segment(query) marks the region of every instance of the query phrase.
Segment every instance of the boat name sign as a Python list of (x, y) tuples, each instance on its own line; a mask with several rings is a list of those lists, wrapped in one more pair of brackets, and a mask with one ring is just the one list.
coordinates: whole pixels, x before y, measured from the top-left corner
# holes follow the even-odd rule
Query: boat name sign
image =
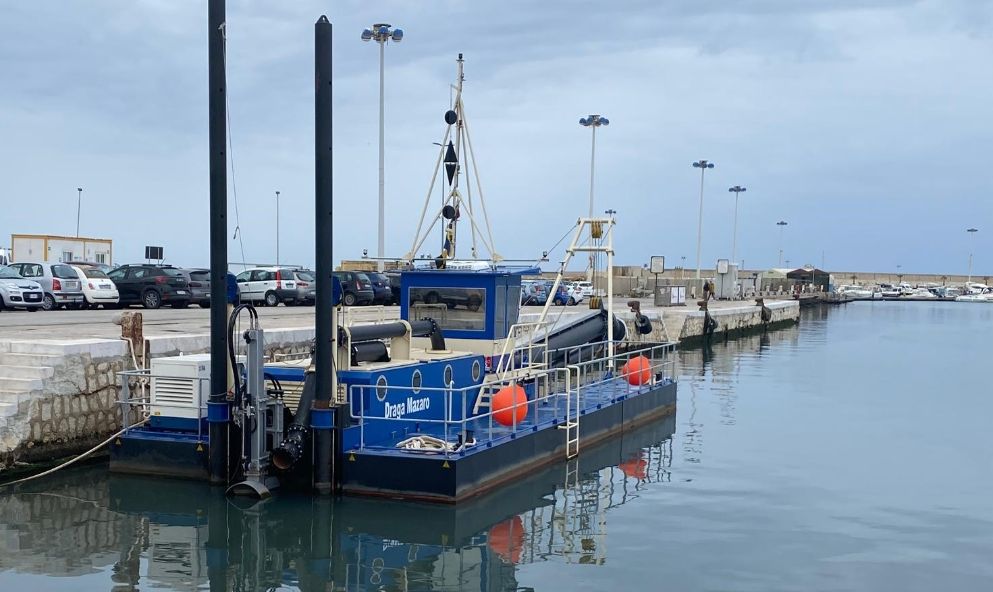
[(425, 397), (417, 399), (409, 397), (405, 401), (395, 404), (385, 403), (385, 419), (398, 419), (409, 413), (414, 413), (428, 410), (430, 407), (430, 399)]

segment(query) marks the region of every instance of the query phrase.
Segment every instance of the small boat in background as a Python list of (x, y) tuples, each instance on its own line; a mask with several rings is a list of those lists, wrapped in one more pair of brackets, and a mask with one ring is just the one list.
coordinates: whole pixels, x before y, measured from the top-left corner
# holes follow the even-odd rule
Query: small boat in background
[(837, 292), (842, 295), (850, 299), (864, 300), (868, 299), (872, 299), (874, 295), (873, 291), (861, 286), (855, 285), (845, 285), (838, 288)]

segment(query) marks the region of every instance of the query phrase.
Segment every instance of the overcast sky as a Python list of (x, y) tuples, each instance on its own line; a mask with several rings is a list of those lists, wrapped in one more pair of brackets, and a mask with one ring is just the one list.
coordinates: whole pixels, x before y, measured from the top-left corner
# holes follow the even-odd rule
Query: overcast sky
[[(246, 261), (275, 260), (275, 190), (281, 190), (282, 261), (313, 264), (313, 23), (323, 13), (334, 23), (334, 260), (376, 252), (378, 61), (376, 45), (360, 42), (361, 29), (382, 20), (404, 28), (405, 40), (386, 49), (386, 147), (387, 253), (399, 256), (408, 251), (430, 179), (459, 51), (466, 57), (465, 99), (498, 251), (507, 258), (532, 258), (555, 243), (588, 208), (590, 131), (577, 123), (582, 115), (602, 112), (612, 123), (597, 133), (596, 208), (618, 210), (617, 262), (642, 265), (654, 254), (695, 267), (700, 172), (690, 164), (701, 157), (717, 163), (705, 180), (703, 266), (730, 255), (733, 206), (729, 185), (744, 185), (738, 219), (738, 255), (748, 268), (775, 266), (779, 247), (778, 220), (787, 220), (784, 249), (792, 265), (825, 263), (826, 269), (965, 273), (971, 248), (978, 274), (993, 274), (993, 215), (989, 162), (993, 137), (993, 3), (974, 0), (802, 0), (426, 1), (275, 2), (228, 0), (228, 79), (235, 174), (229, 177), (230, 239), (235, 226), (235, 186)], [(207, 22), (206, 0), (3, 0), (0, 33), (0, 245), (13, 233), (74, 234), (78, 185), (84, 188), (80, 234), (114, 239), (116, 263), (141, 260), (144, 244), (164, 245), (167, 261), (190, 267), (208, 261)], [(241, 245), (231, 240), (230, 261), (242, 261)]]

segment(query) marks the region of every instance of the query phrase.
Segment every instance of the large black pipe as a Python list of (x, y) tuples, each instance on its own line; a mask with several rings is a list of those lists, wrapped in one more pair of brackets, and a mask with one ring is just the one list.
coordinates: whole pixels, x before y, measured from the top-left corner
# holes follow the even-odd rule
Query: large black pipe
[[(210, 383), (211, 387), (210, 398), (211, 403), (222, 403), (226, 400), (227, 384), (227, 317), (226, 313), (227, 235), (226, 214), (227, 210), (226, 145), (226, 85), (224, 51), (225, 0), (208, 0), (209, 166), (210, 232), (210, 275), (212, 288), (210, 302)], [(229, 423), (216, 421), (209, 424), (209, 470), (211, 483), (224, 484), (227, 480), (228, 435)]]
[[(332, 26), (327, 17), (322, 15), (315, 24), (315, 252), (317, 282), (316, 295), (315, 406), (321, 408), (329, 408), (332, 397), (332, 372), (335, 337), (332, 330), (332, 292), (333, 288), (332, 229), (332, 67), (331, 59)], [(334, 485), (331, 470), (337, 447), (331, 430), (315, 430), (315, 452), (314, 487), (321, 494), (330, 494)]]
[(272, 461), (275, 467), (281, 470), (285, 470), (291, 467), (301, 458), (306, 447), (310, 421), (310, 414), (314, 401), (316, 382), (315, 373), (309, 368), (306, 373), (301, 395), (293, 421), (286, 430), (286, 434), (282, 442), (273, 449), (271, 456)]
[[(353, 344), (361, 342), (398, 337), (403, 336), (407, 330), (405, 324), (400, 322), (385, 323), (353, 326), (349, 328), (350, 339)], [(423, 319), (410, 322), (412, 336), (419, 337), (431, 337), (432, 350), (445, 350), (445, 344), (441, 329), (433, 319)]]

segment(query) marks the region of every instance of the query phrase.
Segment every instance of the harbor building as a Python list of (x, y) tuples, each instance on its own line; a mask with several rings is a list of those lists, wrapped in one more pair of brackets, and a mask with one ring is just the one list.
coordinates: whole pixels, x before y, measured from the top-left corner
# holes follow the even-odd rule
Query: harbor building
[(55, 235), (11, 234), (11, 247), (9, 255), (11, 262), (59, 262), (84, 261), (109, 265), (113, 265), (113, 247), (111, 239), (107, 239), (87, 237), (71, 237)]

